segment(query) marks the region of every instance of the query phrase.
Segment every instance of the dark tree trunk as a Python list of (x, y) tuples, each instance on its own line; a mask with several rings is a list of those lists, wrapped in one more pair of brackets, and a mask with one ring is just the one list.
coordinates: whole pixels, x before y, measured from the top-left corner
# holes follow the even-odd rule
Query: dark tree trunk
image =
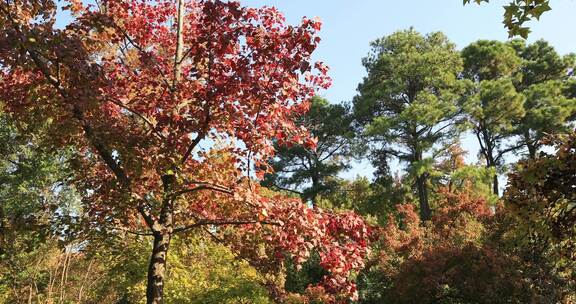
[(537, 149), (534, 141), (531, 140), (529, 132), (528, 131), (524, 133), (524, 140), (526, 144), (529, 154), (530, 159), (536, 159), (537, 153)]
[(493, 192), (497, 197), (499, 194), (499, 187), (498, 176), (496, 173), (493, 178)]
[(530, 160), (531, 159), (536, 159), (536, 157), (537, 153), (536, 148), (533, 144), (529, 143), (527, 145), (529, 153)]
[(163, 304), (163, 291), (166, 268), (166, 264), (167, 254), (170, 242), (171, 236), (169, 233), (158, 233), (154, 235), (152, 255), (149, 264), (147, 282), (147, 290), (146, 294), (147, 298), (147, 304)]
[[(481, 152), (484, 156), (486, 160), (486, 167), (489, 168), (493, 167), (497, 170), (496, 162), (494, 154), (495, 146), (494, 142), (492, 140), (488, 130), (485, 128), (480, 129), (482, 130), (477, 130), (476, 133), (481, 149)], [(493, 177), (492, 187), (493, 192), (497, 197), (499, 193), (498, 184), (498, 176), (497, 171)]]
[(416, 183), (419, 200), (420, 213), (420, 217), (422, 221), (427, 221), (431, 219), (431, 210), (428, 199), (427, 178), (427, 173), (425, 173), (416, 178)]
[(311, 193), (310, 194), (311, 204), (313, 208), (316, 207), (317, 203), (317, 198), (320, 188), (319, 178), (318, 177), (316, 173), (314, 172), (311, 179), (312, 181)]
[(493, 192), (497, 197), (499, 193), (498, 184), (498, 177), (496, 163), (494, 159), (492, 147), (490, 147), (486, 156), (487, 158), (487, 167), (489, 168), (493, 167), (494, 168), (496, 172), (493, 177), (493, 182), (492, 184), (493, 188)]
[(310, 199), (311, 207), (314, 208), (317, 206), (317, 195), (316, 193), (312, 193)]
[[(429, 173), (425, 172), (420, 175), (416, 177), (416, 189), (418, 194), (420, 214), (420, 219), (423, 221), (427, 221), (431, 220), (431, 209), (429, 204), (428, 195), (428, 186), (427, 184), (428, 174)], [(419, 162), (423, 161), (423, 152), (418, 149), (418, 145), (413, 149), (414, 153), (414, 161)], [(414, 134), (414, 138), (417, 138), (416, 134)]]

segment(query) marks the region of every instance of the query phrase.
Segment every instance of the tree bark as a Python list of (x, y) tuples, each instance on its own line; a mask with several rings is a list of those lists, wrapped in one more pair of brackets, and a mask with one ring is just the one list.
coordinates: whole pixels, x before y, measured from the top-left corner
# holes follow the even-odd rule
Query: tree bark
[(499, 185), (498, 176), (496, 173), (493, 178), (493, 192), (497, 197), (499, 194)]
[[(428, 189), (427, 184), (428, 174), (429, 173), (425, 172), (416, 177), (416, 186), (418, 194), (420, 211), (420, 220), (425, 221), (431, 220), (431, 209), (429, 204), (428, 195)], [(417, 162), (421, 162), (423, 159), (423, 153), (417, 149), (413, 149), (417, 152), (414, 153), (414, 160)]]
[(533, 141), (531, 140), (530, 135), (528, 131), (527, 130), (524, 134), (524, 140), (526, 144), (529, 154), (530, 159), (536, 159), (537, 149)]
[(156, 233), (154, 236), (152, 252), (152, 256), (149, 264), (147, 282), (147, 304), (163, 304), (163, 292), (165, 273), (166, 270), (167, 254), (171, 238), (171, 234), (167, 233)]
[(312, 182), (312, 184), (310, 196), (311, 202), (312, 207), (315, 208), (317, 204), (317, 198), (320, 187), (319, 179), (316, 173), (314, 171), (311, 178)]
[[(147, 279), (147, 290), (146, 292), (147, 304), (162, 304), (164, 292), (163, 288), (167, 262), (167, 255), (172, 233), (172, 224), (173, 202), (168, 198), (164, 200), (160, 215), (160, 223), (152, 223), (158, 225), (160, 229), (151, 226), (154, 236), (152, 254), (149, 265)], [(177, 25), (175, 53), (174, 56), (174, 77), (172, 85), (172, 96), (174, 96), (182, 77), (182, 67), (184, 43), (183, 33), (184, 29), (185, 9), (185, 0), (176, 0), (177, 13), (176, 20)], [(174, 181), (174, 175), (164, 175), (162, 178), (165, 193), (171, 194)], [(184, 162), (188, 155), (188, 151), (183, 158)]]
[(419, 198), (420, 213), (420, 217), (422, 221), (427, 221), (431, 219), (431, 210), (428, 199), (427, 178), (427, 172), (417, 177), (416, 182), (417, 189)]
[(185, 4), (185, 0), (177, 0), (177, 31), (176, 36), (177, 36), (175, 56), (174, 59), (174, 77), (172, 87), (173, 91), (175, 90), (181, 79), (183, 54), (184, 42), (183, 36), (184, 24)]
[(491, 137), (487, 128), (481, 128), (475, 132), (481, 149), (480, 150), (481, 154), (483, 154), (486, 160), (486, 167), (489, 168), (493, 167), (497, 170), (493, 177), (492, 188), (493, 192), (497, 197), (499, 194), (499, 190), (497, 169), (497, 165), (495, 159), (494, 153), (495, 145)]

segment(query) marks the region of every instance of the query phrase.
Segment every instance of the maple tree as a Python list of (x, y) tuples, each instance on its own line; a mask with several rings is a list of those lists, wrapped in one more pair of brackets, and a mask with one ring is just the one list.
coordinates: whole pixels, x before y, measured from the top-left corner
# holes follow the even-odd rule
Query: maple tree
[[(269, 169), (266, 160), (274, 154), (273, 141), (314, 144), (305, 129), (295, 124), (294, 117), (307, 111), (308, 101), (319, 89), (330, 85), (326, 65), (310, 62), (310, 56), (319, 42), (320, 21), (304, 18), (299, 26), (285, 26), (284, 17), (274, 8), (246, 8), (235, 2), (211, 1), (105, 1), (93, 7), (74, 0), (65, 4), (75, 18), (63, 30), (55, 27), (56, 2), (31, 0), (22, 2), (3, 2), (0, 6), (0, 97), (6, 104), (6, 111), (20, 121), (50, 121), (48, 148), (73, 145), (77, 151), (74, 163), (81, 175), (75, 184), (83, 194), (83, 201), (95, 229), (117, 231), (126, 230), (154, 237), (148, 272), (146, 294), (148, 303), (162, 303), (168, 249), (173, 235), (197, 228), (204, 228), (214, 233), (223, 233), (233, 226), (268, 245), (275, 263), (285, 253), (304, 258), (312, 247), (319, 247), (323, 265), (329, 273), (322, 284), (340, 300), (354, 296), (354, 284), (345, 277), (362, 266), (362, 258), (367, 253), (366, 228), (361, 219), (351, 214), (335, 214), (309, 209), (300, 202), (280, 197), (266, 198), (252, 178), (260, 178)], [(229, 235), (232, 247), (256, 259), (256, 244), (249, 242), (235, 243)]]
[(524, 245), (534, 255), (547, 257), (567, 277), (571, 279), (573, 286), (576, 275), (574, 268), (576, 261), (576, 256), (573, 251), (576, 244), (576, 204), (574, 188), (576, 181), (576, 133), (573, 132), (569, 134), (551, 136), (545, 139), (545, 143), (554, 145), (555, 153), (542, 153), (540, 158), (520, 161), (515, 168), (509, 175), (510, 181), (505, 193), (504, 200), (507, 207), (516, 221), (515, 229), (519, 232), (520, 236), (518, 243)]

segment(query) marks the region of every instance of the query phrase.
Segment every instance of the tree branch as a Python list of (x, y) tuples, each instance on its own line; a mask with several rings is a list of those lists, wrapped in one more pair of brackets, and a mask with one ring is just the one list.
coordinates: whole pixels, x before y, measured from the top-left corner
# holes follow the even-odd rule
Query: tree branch
[(208, 183), (198, 183), (197, 182), (198, 186), (191, 188), (185, 189), (178, 191), (174, 192), (172, 195), (172, 199), (173, 199), (181, 195), (198, 191), (205, 190), (210, 190), (220, 192), (225, 194), (232, 195), (233, 191), (229, 189), (222, 186), (212, 184)]
[(280, 223), (274, 222), (256, 220), (252, 219), (248, 219), (242, 220), (243, 219), (235, 220), (209, 220), (203, 219), (205, 220), (200, 220), (193, 224), (173, 229), (173, 232), (176, 233), (182, 232), (199, 227), (204, 226), (211, 225), (215, 226), (234, 225), (241, 225), (256, 224), (258, 223), (268, 225), (280, 226)]
[(172, 87), (173, 90), (175, 90), (181, 78), (181, 67), (183, 55), (184, 40), (183, 39), (184, 19), (185, 15), (184, 8), (184, 0), (177, 0), (177, 34), (176, 32), (177, 37), (175, 54), (174, 59), (174, 77)]
[(287, 188), (282, 187), (276, 184), (273, 185), (271, 185), (279, 190), (285, 191), (300, 195), (303, 195), (303, 192), (302, 192), (295, 190)]
[(145, 122), (151, 129), (152, 132), (157, 135), (160, 139), (167, 140), (166, 137), (156, 130), (155, 125), (147, 118), (143, 115), (139, 113), (122, 103), (123, 102), (112, 100), (107, 100), (110, 102), (126, 110), (135, 115)]
[(524, 145), (525, 144), (521, 143), (520, 144), (513, 146), (507, 148), (501, 151), (499, 151), (497, 156), (495, 159), (496, 164), (500, 159), (500, 158), (504, 156), (504, 154), (508, 153), (509, 152), (514, 151), (523, 147)]
[[(130, 179), (121, 166), (114, 159), (111, 152), (109, 152), (103, 143), (96, 137), (92, 128), (88, 122), (84, 118), (83, 113), (76, 103), (73, 103), (73, 117), (77, 119), (80, 123), (85, 135), (89, 142), (94, 148), (99, 156), (103, 159), (105, 163), (114, 174), (123, 187), (130, 191), (131, 185)], [(70, 96), (61, 84), (59, 79), (52, 76), (48, 68), (44, 63), (37, 55), (35, 51), (31, 49), (26, 49), (35, 64), (40, 70), (49, 83), (55, 88), (64, 99), (70, 99)], [(155, 222), (152, 215), (142, 204), (138, 203), (137, 209), (143, 217), (150, 229), (152, 228)]]
[[(148, 55), (148, 53), (129, 36), (127, 32), (114, 22), (113, 21), (113, 26), (121, 33), (128, 42), (142, 54), (144, 54)], [(154, 57), (150, 56), (153, 64), (158, 73), (162, 76), (162, 79), (165, 84), (168, 88), (172, 88), (171, 84), (168, 81), (168, 79), (157, 62)]]

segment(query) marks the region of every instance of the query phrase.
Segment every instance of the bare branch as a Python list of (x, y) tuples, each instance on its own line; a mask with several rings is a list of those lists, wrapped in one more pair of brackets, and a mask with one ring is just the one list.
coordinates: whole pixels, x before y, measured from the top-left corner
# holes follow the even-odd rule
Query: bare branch
[(147, 118), (143, 115), (132, 109), (123, 103), (119, 101), (113, 100), (107, 100), (110, 102), (126, 110), (135, 115), (145, 122), (151, 129), (152, 132), (161, 139), (166, 140), (167, 140), (166, 137), (156, 130), (155, 125)]
[(230, 225), (234, 226), (243, 225), (256, 224), (258, 223), (266, 225), (280, 226), (280, 223), (275, 222), (263, 221), (252, 219), (225, 220), (209, 220), (203, 219), (205, 220), (198, 220), (196, 223), (189, 225), (173, 229), (173, 232), (176, 233), (182, 232), (199, 227), (211, 225), (212, 226), (223, 226)]
[(285, 191), (300, 195), (303, 195), (303, 192), (302, 192), (295, 190), (279, 186), (280, 185), (275, 184), (271, 186), (273, 186), (273, 187), (278, 189), (279, 190)]
[(191, 193), (203, 190), (210, 190), (223, 193), (225, 194), (232, 195), (233, 191), (224, 187), (207, 183), (203, 184), (199, 184), (198, 186), (174, 192), (174, 193), (171, 198), (175, 198), (179, 196), (184, 194)]
[[(127, 32), (118, 25), (115, 23), (113, 24), (116, 29), (121, 32), (124, 37), (130, 44), (131, 45), (141, 53), (144, 54), (148, 55), (148, 53), (130, 37)], [(172, 88), (171, 84), (168, 81), (168, 79), (163, 71), (154, 57), (151, 57), (153, 65), (157, 71), (162, 77), (163, 82), (164, 82), (167, 87)]]

